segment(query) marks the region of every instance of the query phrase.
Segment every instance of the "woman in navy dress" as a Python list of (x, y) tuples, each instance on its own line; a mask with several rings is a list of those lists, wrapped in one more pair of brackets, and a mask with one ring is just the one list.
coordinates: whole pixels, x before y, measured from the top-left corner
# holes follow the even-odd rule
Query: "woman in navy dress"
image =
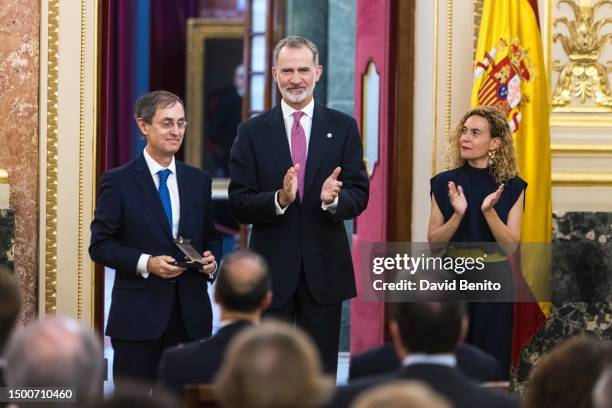
[[(440, 173), (431, 179), (431, 212), (428, 230), (429, 243), (444, 244), (451, 242), (496, 243), (493, 250), (489, 244), (484, 251), (489, 255), (486, 271), (495, 275), (497, 281), (502, 283), (507, 295), (512, 286), (512, 273), (506, 256), (514, 252), (519, 244), (525, 196), (526, 182), (517, 176), (518, 171), (511, 132), (504, 114), (495, 107), (477, 107), (463, 116), (449, 144), (448, 157), (451, 170)], [(507, 378), (509, 374), (513, 323), (513, 305), (509, 302), (469, 303), (470, 326), (467, 341), (496, 357), (503, 371), (502, 377)]]

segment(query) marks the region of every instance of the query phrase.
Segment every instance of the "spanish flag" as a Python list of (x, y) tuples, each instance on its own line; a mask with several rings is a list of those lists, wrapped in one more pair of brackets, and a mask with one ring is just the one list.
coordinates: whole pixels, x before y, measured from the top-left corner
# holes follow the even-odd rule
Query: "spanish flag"
[[(514, 263), (534, 297), (540, 300), (547, 298), (550, 292), (550, 256), (542, 256), (542, 244), (538, 251), (525, 243), (550, 243), (552, 233), (551, 168), (548, 89), (538, 17), (537, 0), (484, 0), (475, 59), (472, 105), (496, 105), (505, 112), (513, 133), (520, 175), (528, 184), (521, 233), (520, 262)], [(516, 363), (522, 349), (542, 325), (549, 310), (549, 303), (527, 302), (515, 303), (514, 310), (512, 362)]]

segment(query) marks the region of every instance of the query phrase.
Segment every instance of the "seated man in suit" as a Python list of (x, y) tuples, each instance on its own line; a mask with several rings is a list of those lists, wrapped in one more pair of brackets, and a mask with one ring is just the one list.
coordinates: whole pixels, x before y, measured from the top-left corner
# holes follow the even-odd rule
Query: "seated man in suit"
[[(392, 343), (385, 344), (368, 350), (351, 358), (349, 373), (349, 382), (358, 378), (387, 373), (401, 368), (401, 362), (396, 353)], [(455, 353), (459, 370), (472, 379), (478, 382), (484, 382), (501, 381), (501, 367), (494, 357), (474, 346), (466, 343), (462, 342)], [(463, 320), (462, 341), (467, 333), (468, 319), (465, 315)]]
[(402, 368), (392, 373), (363, 379), (339, 388), (330, 406), (337, 407), (349, 406), (355, 397), (368, 388), (395, 380), (417, 380), (426, 383), (458, 407), (514, 407), (518, 405), (513, 399), (497, 392), (482, 388), (462, 374), (457, 368), (456, 350), (461, 338), (464, 307), (463, 303), (446, 302), (394, 303), (390, 330), (396, 351), (402, 362)]
[(266, 264), (262, 257), (254, 253), (246, 251), (238, 251), (227, 256), (221, 266), (215, 290), (215, 301), (221, 305), (221, 328), (217, 334), (207, 339), (168, 349), (163, 353), (159, 368), (159, 378), (162, 385), (167, 387), (177, 394), (182, 396), (184, 384), (211, 383), (221, 364), (225, 350), (235, 335), (243, 328), (259, 322), (262, 312), (271, 304), (272, 294), (270, 287), (270, 281)]

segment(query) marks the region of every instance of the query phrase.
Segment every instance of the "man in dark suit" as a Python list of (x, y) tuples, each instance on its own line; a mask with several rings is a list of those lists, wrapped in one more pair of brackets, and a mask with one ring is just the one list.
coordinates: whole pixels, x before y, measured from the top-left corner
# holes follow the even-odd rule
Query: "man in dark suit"
[(215, 177), (225, 178), (229, 177), (229, 159), (231, 147), (236, 135), (236, 129), (242, 119), (242, 99), (244, 94), (245, 76), (245, 65), (241, 64), (234, 70), (234, 78), (232, 82), (211, 92), (206, 99), (206, 106), (205, 140), (207, 151), (203, 152), (205, 156), (204, 163), (205, 168)]
[(280, 105), (241, 124), (231, 151), (229, 197), (230, 211), (241, 224), (252, 224), (250, 247), (264, 256), (270, 267), (274, 297), (269, 315), (295, 323), (311, 335), (321, 354), (325, 370), (329, 373), (335, 373), (337, 365), (341, 302), (356, 295), (351, 253), (343, 222), (359, 215), (367, 207), (369, 184), (363, 162), (363, 150), (356, 122), (352, 117), (315, 103), (312, 94), (321, 73), (316, 46), (309, 40), (295, 36), (282, 39), (275, 48), (272, 72), (282, 96)]
[(339, 387), (329, 406), (336, 407), (348, 407), (359, 393), (374, 386), (396, 380), (417, 380), (425, 383), (451, 401), (457, 407), (518, 407), (517, 402), (505, 395), (480, 387), (457, 369), (457, 361), (454, 353), (460, 341), (462, 329), (462, 320), (464, 313), (464, 305), (460, 303), (446, 302), (406, 302), (404, 303), (394, 303), (390, 327), (391, 334), (396, 351), (402, 362), (402, 368), (389, 374), (366, 378), (353, 382), (347, 386)]
[(159, 369), (159, 378), (161, 385), (167, 387), (181, 397), (183, 393), (183, 389), (186, 384), (211, 383), (221, 365), (225, 351), (234, 336), (244, 328), (259, 322), (262, 312), (270, 305), (272, 298), (272, 293), (270, 289), (270, 281), (265, 261), (257, 254), (250, 252), (239, 251), (226, 256), (221, 266), (215, 289), (215, 299), (221, 308), (221, 328), (215, 336), (206, 339), (168, 349), (163, 353)]
[[(401, 368), (401, 362), (398, 357), (392, 343), (387, 343), (381, 346), (373, 348), (351, 358), (349, 370), (349, 381), (365, 377), (387, 373)], [(494, 357), (472, 345), (463, 342), (458, 348), (455, 354), (457, 361), (457, 366), (465, 375), (478, 382), (502, 381), (501, 368)]]
[[(381, 346), (373, 348), (351, 358), (349, 370), (349, 381), (365, 377), (387, 373), (401, 368), (401, 362), (397, 355), (394, 347), (392, 343), (387, 343)], [(462, 342), (456, 351), (457, 366), (465, 375), (478, 382), (482, 382), (501, 381), (501, 367), (494, 357), (472, 345)]]
[[(128, 377), (155, 380), (160, 357), (163, 349), (176, 344), (209, 336), (212, 328), (212, 313), (207, 291), (208, 283), (214, 276), (220, 255), (221, 237), (216, 231), (211, 216), (211, 178), (207, 173), (175, 160), (174, 155), (182, 144), (186, 124), (182, 100), (173, 94), (165, 91), (154, 91), (143, 96), (135, 103), (135, 115), (138, 126), (147, 143), (143, 153), (127, 164), (103, 174), (91, 231), (90, 257), (97, 262), (116, 270), (106, 334), (111, 337), (114, 354), (113, 370), (115, 381)], [(178, 237), (189, 239), (193, 247), (199, 251), (204, 251), (201, 260), (202, 268), (188, 269), (172, 264), (185, 259), (173, 241)]]

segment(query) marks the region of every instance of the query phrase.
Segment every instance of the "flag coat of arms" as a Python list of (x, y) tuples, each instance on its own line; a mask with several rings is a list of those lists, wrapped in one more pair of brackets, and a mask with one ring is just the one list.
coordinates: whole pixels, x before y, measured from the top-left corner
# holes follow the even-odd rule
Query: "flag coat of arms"
[[(549, 122), (550, 110), (548, 89), (536, 0), (484, 0), (474, 67), (474, 79), (471, 102), (473, 106), (484, 105), (495, 105), (505, 113), (513, 135), (520, 175), (528, 184), (521, 231), (521, 243), (550, 243), (552, 234), (551, 172), (550, 135)], [(529, 302), (515, 303), (514, 318), (512, 361), (516, 363), (521, 350), (541, 326), (548, 311), (548, 303)], [(537, 299), (542, 300), (550, 290), (550, 257), (522, 250), (519, 261), (512, 266), (520, 269), (521, 275), (532, 292), (537, 294)]]

